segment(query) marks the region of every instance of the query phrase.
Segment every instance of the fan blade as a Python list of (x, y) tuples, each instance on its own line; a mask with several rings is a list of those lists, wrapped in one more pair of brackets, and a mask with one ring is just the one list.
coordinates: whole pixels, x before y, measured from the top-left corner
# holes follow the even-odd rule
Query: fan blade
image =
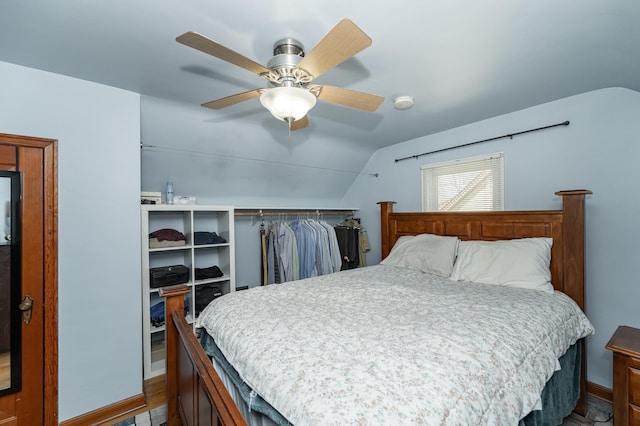
[(262, 65), (224, 46), (198, 33), (189, 31), (177, 37), (176, 41), (193, 48), (243, 68), (258, 75), (271, 71)]
[(214, 109), (220, 109), (248, 100), (253, 99), (260, 96), (263, 89), (255, 89), (250, 91), (240, 93), (222, 98), (202, 104), (203, 107)]
[(298, 67), (303, 69), (312, 75), (316, 78), (323, 73), (348, 59), (372, 44), (371, 38), (366, 34), (349, 19), (342, 19), (298, 64)]
[(345, 106), (354, 108), (370, 112), (374, 112), (381, 105), (384, 100), (384, 97), (376, 95), (360, 92), (338, 87), (322, 85), (319, 93), (318, 98), (324, 101), (335, 103)]
[(309, 123), (307, 115), (305, 115), (305, 116), (296, 121), (294, 121), (291, 125), (290, 129), (291, 131), (300, 130), (308, 127)]

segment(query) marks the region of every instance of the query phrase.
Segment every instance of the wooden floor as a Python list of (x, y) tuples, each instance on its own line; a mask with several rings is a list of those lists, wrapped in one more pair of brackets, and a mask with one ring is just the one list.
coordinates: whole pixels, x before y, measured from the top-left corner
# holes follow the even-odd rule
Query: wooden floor
[(590, 426), (594, 425), (601, 426), (613, 426), (612, 413), (612, 406), (611, 402), (589, 395), (587, 397), (587, 413), (586, 417), (583, 417), (573, 414), (563, 422), (562, 426)]
[(146, 405), (137, 410), (125, 414), (108, 422), (102, 424), (105, 426), (111, 425), (122, 421), (160, 406), (166, 403), (166, 379), (164, 375), (162, 375), (144, 381), (144, 390)]

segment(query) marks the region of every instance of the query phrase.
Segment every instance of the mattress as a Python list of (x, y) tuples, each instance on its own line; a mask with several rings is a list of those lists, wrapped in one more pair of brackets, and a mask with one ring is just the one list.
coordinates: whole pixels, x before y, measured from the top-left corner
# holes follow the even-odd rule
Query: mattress
[(563, 294), (454, 281), (411, 269), (377, 265), (284, 284), (256, 288), (218, 298), (200, 315), (200, 322), (243, 381), (292, 424), (515, 424), (529, 412), (541, 406), (540, 396), (545, 384), (559, 367), (558, 359), (579, 339), (593, 332), (591, 324), (575, 303)]

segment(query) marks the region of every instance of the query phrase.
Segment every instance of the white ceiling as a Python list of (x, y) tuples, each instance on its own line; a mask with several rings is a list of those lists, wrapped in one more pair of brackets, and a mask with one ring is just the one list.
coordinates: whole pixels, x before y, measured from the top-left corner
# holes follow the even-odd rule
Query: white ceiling
[[(640, 0), (501, 0), (396, 0), (345, 1), (341, 0), (265, 0), (206, 1), (202, 0), (46, 0), (0, 0), (0, 60), (114, 86), (158, 98), (173, 100), (195, 106), (207, 101), (265, 86), (263, 78), (175, 42), (176, 36), (192, 29), (264, 65), (271, 58), (273, 42), (288, 36), (304, 42), (307, 52), (342, 18), (350, 18), (374, 40), (372, 46), (319, 77), (316, 82), (381, 95), (387, 98), (377, 112), (369, 113), (319, 101), (309, 115), (311, 124), (304, 139), (336, 137), (366, 147), (369, 154), (378, 148), (595, 89), (618, 86), (640, 91)], [(205, 110), (214, 120), (231, 120), (239, 126), (275, 119), (254, 99), (219, 111)], [(416, 105), (408, 111), (395, 111), (392, 100), (401, 94), (414, 96)]]

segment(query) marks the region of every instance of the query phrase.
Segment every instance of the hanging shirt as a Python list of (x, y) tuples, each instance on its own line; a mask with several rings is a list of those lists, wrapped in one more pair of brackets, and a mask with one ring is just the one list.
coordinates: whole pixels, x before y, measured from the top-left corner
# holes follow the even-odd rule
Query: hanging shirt
[(293, 276), (293, 241), (288, 227), (284, 225), (284, 222), (278, 222), (276, 225), (276, 236), (278, 244), (278, 251), (277, 255), (282, 272), (281, 278), (281, 282), (291, 281)]
[(296, 238), (298, 250), (300, 279), (306, 278), (317, 275), (317, 271), (315, 265), (315, 250), (314, 233), (312, 229), (301, 220), (295, 220), (290, 225), (294, 231)]
[(367, 265), (366, 258), (366, 253), (370, 251), (371, 249), (367, 233), (365, 228), (361, 227), (359, 230), (359, 267), (364, 267)]
[(299, 266), (299, 260), (297, 242), (296, 238), (295, 233), (289, 224), (283, 221), (282, 224), (287, 230), (291, 238), (292, 242), (292, 260), (291, 265), (292, 273), (291, 280), (296, 280), (300, 279)]
[(336, 233), (334, 227), (326, 222), (322, 221), (321, 223), (325, 228), (327, 230), (329, 243), (329, 248), (331, 260), (331, 268), (332, 272), (336, 272), (340, 271), (342, 263), (339, 245), (337, 240)]
[(359, 262), (358, 239), (358, 230), (354, 228), (345, 226), (336, 226), (335, 229), (340, 250), (342, 261), (341, 270), (353, 269), (357, 267)]
[(314, 230), (316, 255), (316, 269), (319, 275), (327, 274), (332, 272), (331, 258), (328, 243), (328, 235), (326, 230), (318, 221), (309, 220), (305, 222)]
[(275, 274), (276, 267), (275, 264), (275, 247), (273, 239), (274, 235), (272, 224), (270, 224), (266, 231), (267, 249), (267, 280), (268, 284), (272, 284), (276, 283)]

